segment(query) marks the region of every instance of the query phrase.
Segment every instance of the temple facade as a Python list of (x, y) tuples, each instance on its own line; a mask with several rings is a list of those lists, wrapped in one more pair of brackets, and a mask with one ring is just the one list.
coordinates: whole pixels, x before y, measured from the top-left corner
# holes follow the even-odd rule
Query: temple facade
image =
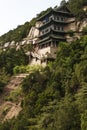
[[(74, 27), (75, 21), (75, 19), (73, 15), (70, 11), (66, 6), (61, 6), (59, 7), (55, 7), (54, 9), (50, 9), (46, 14), (40, 17), (37, 21), (39, 23), (40, 23), (38, 27), (39, 32), (38, 36), (38, 40), (34, 43), (35, 50), (36, 50), (35, 52), (37, 56), (37, 63), (38, 61), (38, 60), (45, 61), (44, 59), (49, 60), (55, 59), (56, 55), (57, 47), (59, 43), (60, 42), (69, 40), (68, 39), (68, 32), (71, 30), (75, 31), (75, 25)], [(34, 57), (34, 54), (33, 55)]]
[(67, 35), (68, 31), (73, 30), (74, 32), (74, 27), (75, 26), (71, 25), (75, 20), (73, 15), (66, 6), (59, 6), (61, 7), (57, 7), (53, 9), (52, 9), (44, 15), (37, 20), (43, 23), (42, 24), (39, 28), (38, 28), (40, 32), (39, 36), (39, 40), (38, 43), (40, 48), (43, 48), (49, 46), (56, 47), (60, 41), (64, 41), (68, 40), (66, 38), (66, 33)]

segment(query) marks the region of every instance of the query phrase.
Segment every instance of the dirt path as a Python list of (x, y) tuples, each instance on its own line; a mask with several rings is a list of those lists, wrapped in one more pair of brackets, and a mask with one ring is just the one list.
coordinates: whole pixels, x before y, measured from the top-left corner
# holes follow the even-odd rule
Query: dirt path
[(11, 77), (10, 81), (9, 82), (5, 87), (3, 92), (0, 96), (0, 118), (3, 118), (3, 121), (10, 119), (17, 116), (18, 114), (21, 110), (22, 109), (20, 105), (21, 101), (17, 104), (14, 102), (14, 103), (10, 101), (6, 101), (5, 98), (10, 95), (11, 92), (19, 87), (22, 81), (28, 74), (21, 74)]

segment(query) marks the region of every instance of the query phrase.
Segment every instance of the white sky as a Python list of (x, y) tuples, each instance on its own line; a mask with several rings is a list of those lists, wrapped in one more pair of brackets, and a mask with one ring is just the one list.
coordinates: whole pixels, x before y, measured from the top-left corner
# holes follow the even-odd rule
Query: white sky
[(50, 7), (53, 7), (60, 4), (61, 0), (0, 0), (0, 35), (1, 35), (15, 28), (19, 25), (23, 24), (28, 21), (29, 21), (34, 17), (36, 17), (36, 13), (37, 14), (46, 9)]

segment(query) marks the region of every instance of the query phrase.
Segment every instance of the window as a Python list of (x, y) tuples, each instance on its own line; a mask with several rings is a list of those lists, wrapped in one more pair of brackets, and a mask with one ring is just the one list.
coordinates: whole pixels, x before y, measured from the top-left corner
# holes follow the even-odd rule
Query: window
[(58, 27), (54, 26), (54, 30), (58, 29), (56, 28)]
[(50, 21), (49, 20), (48, 16), (46, 19), (46, 22)]
[(58, 25), (58, 30), (60, 30), (60, 27)]
[(65, 18), (61, 17), (61, 21), (64, 21), (64, 19)]
[(59, 20), (59, 17), (57, 17), (57, 20)]

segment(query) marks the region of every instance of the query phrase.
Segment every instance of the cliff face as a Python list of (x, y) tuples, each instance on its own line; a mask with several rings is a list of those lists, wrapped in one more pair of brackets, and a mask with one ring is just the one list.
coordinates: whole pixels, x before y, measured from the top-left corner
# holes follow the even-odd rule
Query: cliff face
[(20, 47), (31, 43), (34, 44), (36, 40), (37, 41), (38, 40), (39, 32), (38, 28), (41, 24), (41, 22), (37, 22), (35, 26), (31, 27), (31, 28), (27, 37), (22, 40), (23, 41), (17, 42), (13, 41), (5, 43), (2, 45), (0, 45), (0, 48), (4, 50), (5, 50), (10, 47), (10, 48), (15, 47), (17, 50), (21, 48)]
[(36, 26), (31, 27), (31, 28), (27, 37), (27, 38), (32, 44), (36, 44), (34, 43), (38, 40), (39, 34), (40, 33), (38, 28), (41, 24), (41, 22), (37, 22), (35, 25)]
[(40, 27), (41, 23), (42, 22), (37, 22), (35, 26), (30, 29), (28, 36), (29, 39), (32, 39), (39, 36), (39, 31), (38, 27)]
[(84, 20), (78, 21), (76, 27), (77, 25), (77, 29), (80, 33), (83, 29), (83, 28), (87, 26), (87, 18), (82, 19)]

